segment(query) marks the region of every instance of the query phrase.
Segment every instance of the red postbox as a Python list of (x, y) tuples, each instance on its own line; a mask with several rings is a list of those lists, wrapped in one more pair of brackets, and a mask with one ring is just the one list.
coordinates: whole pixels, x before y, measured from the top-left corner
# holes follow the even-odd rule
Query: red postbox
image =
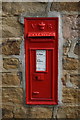
[(40, 18), (42, 17), (37, 18), (33, 17), (35, 18), (27, 17), (29, 18), (24, 18), (24, 29), (25, 47), (25, 62), (26, 80), (26, 104), (41, 104), (50, 105), (54, 105), (58, 103), (58, 18), (56, 17), (52, 18), (54, 17)]

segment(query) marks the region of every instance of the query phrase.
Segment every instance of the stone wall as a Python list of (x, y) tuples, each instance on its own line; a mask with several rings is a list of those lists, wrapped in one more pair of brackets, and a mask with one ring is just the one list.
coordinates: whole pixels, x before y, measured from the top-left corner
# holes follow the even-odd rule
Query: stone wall
[[(1, 50), (2, 48), (2, 54), (0, 51), (0, 55), (1, 53), (3, 57), (3, 65), (2, 72), (0, 72), (0, 76), (2, 76), (2, 117), (5, 118), (80, 118), (80, 95), (79, 97), (80, 91), (80, 83), (79, 62), (79, 55), (80, 45), (79, 40), (80, 20), (80, 12), (79, 3), (74, 2), (74, 3), (64, 3), (57, 2), (59, 3), (53, 3), (49, 6), (49, 3), (41, 2), (19, 3), (21, 2), (5, 2), (3, 3), (2, 4), (2, 46), (0, 46)], [(63, 57), (62, 61), (63, 69), (62, 73), (63, 75), (61, 80), (63, 85), (62, 92), (62, 104), (50, 106), (48, 105), (44, 106), (38, 105), (32, 106), (28, 106), (25, 104), (24, 85), (23, 75), (24, 76), (22, 61), (23, 60), (22, 56), (24, 53), (23, 40), (24, 42), (23, 33), (23, 26), (19, 21), (19, 17), (22, 13), (26, 13), (27, 16), (32, 16), (36, 15), (41, 16), (47, 15), (49, 9), (52, 13), (52, 11), (57, 11), (61, 13), (62, 24), (63, 34), (64, 43), (63, 46)], [(47, 6), (51, 7), (47, 9)]]

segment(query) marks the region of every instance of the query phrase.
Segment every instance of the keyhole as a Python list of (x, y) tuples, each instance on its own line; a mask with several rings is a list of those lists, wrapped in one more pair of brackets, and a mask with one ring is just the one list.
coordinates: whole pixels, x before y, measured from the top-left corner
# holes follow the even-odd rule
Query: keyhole
[(38, 79), (38, 76), (34, 77), (37, 79)]

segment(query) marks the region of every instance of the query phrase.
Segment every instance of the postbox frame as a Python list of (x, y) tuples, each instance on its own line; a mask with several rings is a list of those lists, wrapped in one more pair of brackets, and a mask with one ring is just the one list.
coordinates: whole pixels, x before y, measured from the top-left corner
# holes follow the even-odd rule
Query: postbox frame
[[(47, 101), (47, 103), (44, 99), (44, 101), (37, 101), (39, 102), (35, 101), (29, 101), (29, 86), (30, 88), (29, 84), (30, 86), (29, 79), (29, 71), (30, 70), (26, 69), (26, 104), (34, 104), (32, 105), (36, 104), (40, 104), (41, 106), (41, 104), (48, 105), (54, 105), (58, 104), (58, 30), (57, 31), (56, 35), (57, 33), (56, 38), (57, 36), (56, 40), (57, 38), (56, 43), (57, 46), (56, 47), (55, 53), (56, 51), (56, 56), (57, 60), (56, 58), (57, 63), (56, 67), (57, 65), (56, 74), (57, 74), (56, 79), (55, 85), (56, 91), (54, 94), (55, 94), (54, 97), (55, 95), (54, 101)], [(27, 44), (28, 46), (27, 42), (28, 42), (26, 39), (26, 33), (28, 32), (25, 26), (24, 25), (25, 33), (24, 31), (25, 45), (25, 58), (26, 68), (29, 68), (30, 67), (28, 63), (28, 56), (29, 58), (28, 51), (29, 53), (28, 49)], [(37, 21), (38, 19), (42, 20), (47, 19), (45, 20), (49, 19), (47, 20), (51, 19), (55, 20), (54, 19), (58, 21), (58, 17), (49, 17), (43, 18), (39, 17), (39, 18), (28, 17), (24, 19), (24, 23), (26, 20), (26, 19), (30, 20), (34, 19), (32, 20), (36, 19)], [(43, 50), (47, 49), (46, 50), (49, 48), (30, 48), (30, 51), (32, 49), (37, 50), (41, 49), (40, 50), (42, 49)], [(38, 72), (47, 72), (47, 70), (45, 71), (35, 71)], [(55, 48), (51, 48), (49, 49), (53, 49)], [(58, 29), (58, 27), (56, 28)], [(47, 66), (46, 68), (48, 68)], [(47, 55), (47, 52), (46, 53)], [(47, 60), (46, 61), (47, 63)], [(53, 86), (52, 87), (53, 89)]]

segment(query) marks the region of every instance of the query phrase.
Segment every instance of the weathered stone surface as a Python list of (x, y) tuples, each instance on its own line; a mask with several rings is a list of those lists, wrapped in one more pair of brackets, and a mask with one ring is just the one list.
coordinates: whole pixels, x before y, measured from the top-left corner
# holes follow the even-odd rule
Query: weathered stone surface
[(2, 104), (0, 104), (0, 109), (2, 109)]
[(32, 107), (30, 110), (30, 114), (29, 118), (51, 118), (52, 116), (52, 109), (51, 108), (39, 107), (35, 106), (37, 107)]
[(6, 13), (6, 15), (12, 14), (11, 13), (11, 9), (12, 5), (11, 7), (11, 2), (3, 2), (2, 5), (2, 11)]
[(60, 119), (66, 118), (66, 113), (67, 115), (66, 110), (63, 106), (61, 108), (61, 106), (56, 109), (58, 109), (57, 112), (56, 117), (58, 118), (62, 118)]
[(71, 48), (67, 47), (63, 47), (63, 53), (64, 55), (68, 55), (69, 49)]
[[(2, 49), (1, 44), (2, 46), (2, 38), (0, 38), (0, 56), (2, 53)], [(1, 28), (1, 24), (0, 26)], [(1, 33), (0, 35), (1, 37)]]
[(3, 17), (2, 22), (2, 36), (5, 37), (15, 37), (22, 36), (23, 35), (23, 31), (22, 26), (18, 21), (18, 17)]
[(77, 43), (74, 49), (74, 53), (77, 55), (80, 55), (80, 44), (78, 43)]
[(2, 24), (5, 25), (12, 27), (18, 28), (21, 29), (21, 25), (18, 20), (18, 17), (13, 17), (15, 16), (11, 17), (3, 17), (2, 20)]
[(3, 43), (2, 50), (2, 54), (7, 55), (19, 55), (20, 51), (20, 43), (22, 42), (18, 41), (7, 41)]
[(13, 112), (14, 114), (14, 118), (46, 118), (44, 119), (49, 118), (53, 117), (52, 116), (52, 108), (49, 108), (37, 106), (35, 107), (36, 106), (28, 107), (27, 107), (22, 104), (15, 104)]
[(70, 82), (75, 86), (79, 88), (80, 88), (80, 75), (70, 75)]
[(64, 70), (63, 68), (63, 75), (69, 74), (70, 75), (74, 74), (78, 74), (78, 70)]
[(76, 59), (78, 59), (78, 55), (74, 54), (75, 44), (76, 46), (77, 40), (78, 39), (73, 39), (75, 40), (71, 41), (71, 45), (70, 49), (68, 53), (68, 57)]
[(0, 73), (0, 86), (2, 86), (2, 73)]
[(2, 87), (0, 85), (0, 107), (1, 109), (2, 101)]
[(20, 84), (20, 76), (16, 73), (2, 73), (2, 85), (4, 86), (8, 86), (12, 85), (15, 86), (15, 85), (19, 86)]
[(71, 32), (70, 39), (73, 40), (78, 38), (79, 36), (79, 30), (72, 30)]
[(71, 88), (63, 87), (63, 101), (62, 99), (63, 103), (79, 104), (80, 102), (80, 98), (79, 93), (80, 95), (80, 90), (78, 89)]
[(2, 104), (0, 104), (0, 119), (2, 120)]
[(78, 15), (74, 15), (70, 16), (72, 23), (71, 29), (72, 28), (74, 30), (80, 30), (80, 18), (79, 13)]
[(68, 55), (68, 53), (70, 49), (70, 44), (69, 40), (66, 40), (63, 45), (63, 55)]
[(23, 35), (23, 33), (22, 29), (14, 27), (13, 27), (6, 25), (2, 25), (2, 37), (6, 37), (4, 38), (9, 37), (18, 37)]
[(53, 10), (58, 11), (70, 11), (68, 12), (73, 11), (79, 11), (80, 10), (79, 3), (77, 2), (53, 2), (52, 6), (51, 7), (51, 11), (55, 11)]
[(2, 108), (2, 118), (6, 118), (4, 119), (9, 118), (13, 118), (13, 112), (14, 106), (12, 105), (4, 105), (3, 103)]
[(62, 18), (63, 22), (63, 36), (65, 39), (69, 39), (71, 34), (71, 24), (72, 24), (71, 20), (69, 16), (64, 15)]
[(29, 13), (35, 13), (40, 12), (44, 12), (46, 7), (47, 3), (39, 2), (9, 2), (9, 5), (6, 1), (5, 4), (4, 2), (2, 6), (3, 10), (3, 16), (9, 15), (13, 16), (11, 15), (19, 15), (24, 12)]
[(24, 12), (31, 13), (33, 13), (45, 11), (46, 6), (47, 4), (46, 3), (34, 2), (25, 2), (27, 3), (23, 2), (24, 3), (20, 2), (17, 2), (15, 3), (16, 2), (12, 3), (12, 14), (15, 15), (19, 15)]
[(77, 72), (77, 74), (71, 74), (66, 71), (66, 73), (63, 73), (62, 82), (64, 86), (75, 88), (80, 88), (80, 76)]
[(29, 113), (30, 108), (28, 108), (22, 104), (17, 105), (17, 103), (14, 108), (14, 118), (28, 118), (30, 115), (30, 111)]
[(14, 69), (19, 68), (19, 59), (17, 58), (3, 58), (3, 67), (6, 69)]
[(69, 106), (68, 109), (66, 108), (69, 112), (68, 111), (67, 118), (73, 118), (78, 119), (76, 118), (80, 119), (80, 106), (75, 108), (75, 107), (72, 106), (70, 110)]
[(78, 28), (78, 22), (77, 24), (78, 19), (77, 21), (78, 17), (77, 19), (78, 15), (64, 15), (62, 16), (63, 26), (63, 36), (67, 41), (67, 39), (72, 40), (75, 38), (77, 38), (79, 36), (78, 31), (79, 31)]
[(23, 92), (22, 88), (18, 88), (12, 87), (14, 88), (3, 88), (2, 91), (2, 102), (5, 103), (9, 102), (14, 103), (23, 103)]
[(62, 83), (65, 87), (66, 86), (67, 80), (67, 75), (65, 74), (63, 74), (62, 79), (61, 77)]
[(3, 65), (3, 61), (1, 57), (0, 59), (0, 72), (2, 72)]
[(80, 13), (77, 18), (77, 23), (79, 31), (80, 29)]
[(2, 48), (0, 46), (0, 56), (2, 53)]
[(75, 59), (70, 58), (66, 58), (66, 56), (63, 60), (64, 65), (63, 63), (63, 69), (68, 70), (74, 70), (78, 69), (78, 67), (79, 61)]
[(80, 107), (78, 106), (68, 106), (64, 105), (66, 106), (59, 106), (57, 112), (57, 116), (55, 117), (60, 118), (74, 118), (75, 119), (80, 118)]

